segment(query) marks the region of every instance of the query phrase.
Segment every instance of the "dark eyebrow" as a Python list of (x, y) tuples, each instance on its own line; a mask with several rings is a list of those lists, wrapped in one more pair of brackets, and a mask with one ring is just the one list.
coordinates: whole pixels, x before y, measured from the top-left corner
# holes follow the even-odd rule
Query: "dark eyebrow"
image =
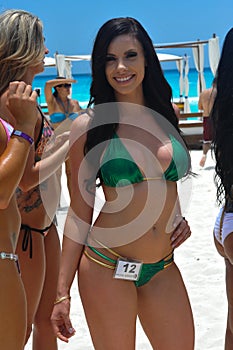
[[(125, 55), (131, 52), (137, 52), (137, 49), (135, 48), (132, 48), (128, 49), (128, 50), (124, 52), (124, 56)], [(112, 53), (107, 53), (106, 56), (110, 56), (115, 57), (116, 55)]]

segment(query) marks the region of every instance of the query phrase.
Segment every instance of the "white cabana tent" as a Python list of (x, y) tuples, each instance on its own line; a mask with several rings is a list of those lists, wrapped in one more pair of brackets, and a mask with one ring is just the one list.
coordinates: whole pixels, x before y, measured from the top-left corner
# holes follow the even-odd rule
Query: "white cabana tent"
[[(173, 57), (172, 61), (176, 61), (176, 65), (180, 75), (179, 80), (179, 96), (180, 98), (179, 103), (183, 103), (183, 112), (185, 113), (189, 113), (190, 111), (190, 107), (188, 97), (189, 86), (188, 75), (189, 69), (188, 56), (186, 55), (182, 56), (178, 56), (169, 54), (169, 56)], [(163, 53), (162, 54), (157, 52), (157, 56), (160, 58), (167, 55)], [(159, 61), (163, 62), (163, 59)]]
[(193, 52), (195, 66), (198, 72), (197, 91), (197, 96), (201, 92), (206, 88), (204, 76), (203, 72), (204, 66), (204, 45), (208, 44), (209, 64), (214, 77), (216, 72), (220, 56), (219, 42), (219, 38), (214, 33), (212, 38), (208, 40), (200, 40), (185, 42), (176, 43), (160, 44), (154, 44), (155, 49), (160, 49), (183, 48), (191, 48)]
[(47, 67), (56, 67), (58, 71), (58, 75), (65, 77), (69, 77), (65, 74), (70, 74), (72, 66), (71, 67), (71, 62), (74, 61), (90, 61), (91, 56), (89, 55), (71, 55), (55, 54), (54, 57), (51, 57), (45, 56), (44, 62), (45, 62), (44, 66)]

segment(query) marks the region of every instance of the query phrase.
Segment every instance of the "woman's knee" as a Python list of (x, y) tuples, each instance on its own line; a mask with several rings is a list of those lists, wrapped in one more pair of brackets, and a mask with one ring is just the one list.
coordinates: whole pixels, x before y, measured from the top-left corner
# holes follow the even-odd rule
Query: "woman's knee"
[(35, 317), (34, 322), (34, 329), (39, 330), (52, 328), (51, 320), (50, 319), (50, 315), (46, 315), (43, 317)]

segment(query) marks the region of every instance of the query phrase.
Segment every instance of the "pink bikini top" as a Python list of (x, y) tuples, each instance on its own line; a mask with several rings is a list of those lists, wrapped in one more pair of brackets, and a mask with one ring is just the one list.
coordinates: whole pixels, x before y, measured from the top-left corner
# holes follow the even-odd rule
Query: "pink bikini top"
[(0, 117), (0, 121), (4, 128), (6, 133), (8, 142), (9, 142), (9, 140), (14, 129), (12, 125), (8, 123), (4, 120), (1, 118)]

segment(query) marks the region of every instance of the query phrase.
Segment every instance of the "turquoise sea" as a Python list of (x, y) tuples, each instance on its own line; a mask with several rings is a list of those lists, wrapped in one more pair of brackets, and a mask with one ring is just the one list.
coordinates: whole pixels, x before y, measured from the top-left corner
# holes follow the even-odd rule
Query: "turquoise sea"
[[(89, 93), (91, 78), (91, 74), (74, 74), (73, 77), (78, 82), (72, 85), (72, 98), (77, 99), (82, 107), (85, 108), (87, 105), (89, 98)], [(190, 69), (188, 77), (189, 79), (189, 100), (190, 104), (191, 112), (195, 112), (198, 111), (197, 102), (198, 104), (197, 91), (197, 83), (198, 75), (196, 69)], [(179, 99), (179, 75), (178, 70), (172, 69), (174, 70), (164, 70), (165, 76), (172, 89), (174, 102)], [(36, 76), (33, 83), (33, 88), (39, 88), (41, 92), (38, 103), (45, 104), (44, 88), (46, 80), (54, 79), (56, 75), (41, 75)], [(211, 86), (213, 78), (212, 72), (208, 67), (204, 71), (204, 75), (206, 83), (207, 88)]]

